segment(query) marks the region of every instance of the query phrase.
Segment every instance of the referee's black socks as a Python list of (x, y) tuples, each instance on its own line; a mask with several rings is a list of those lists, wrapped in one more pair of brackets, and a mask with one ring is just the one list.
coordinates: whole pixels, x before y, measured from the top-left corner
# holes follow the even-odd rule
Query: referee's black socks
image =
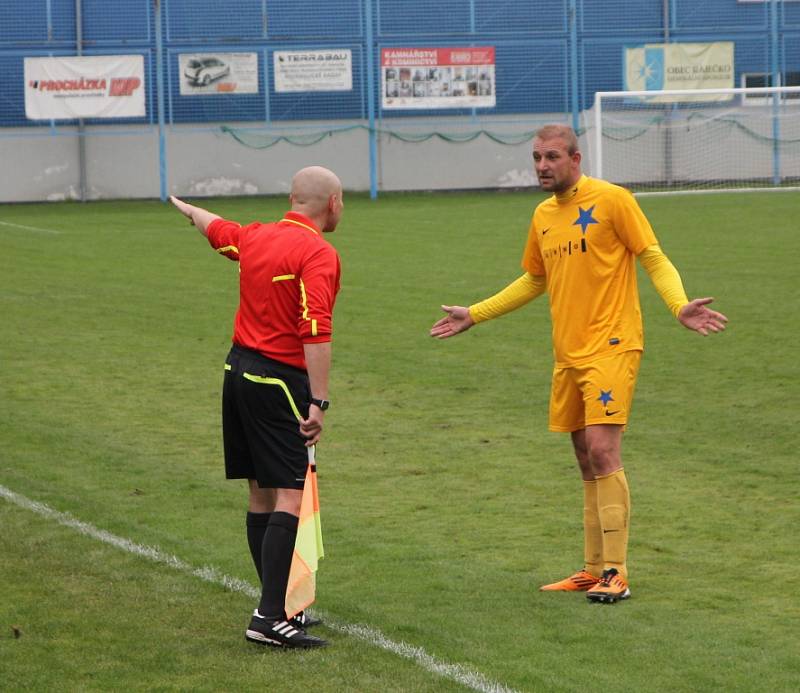
[(297, 516), (283, 512), (274, 512), (270, 514), (262, 545), (261, 561), (262, 569), (262, 593), (258, 611), (263, 618), (270, 620), (284, 619), (285, 615), (285, 603), (287, 587), (299, 521)]
[(257, 513), (248, 511), (246, 521), (248, 543), (253, 562), (257, 571), (260, 583), (262, 577), (262, 547), (264, 538), (271, 513)]

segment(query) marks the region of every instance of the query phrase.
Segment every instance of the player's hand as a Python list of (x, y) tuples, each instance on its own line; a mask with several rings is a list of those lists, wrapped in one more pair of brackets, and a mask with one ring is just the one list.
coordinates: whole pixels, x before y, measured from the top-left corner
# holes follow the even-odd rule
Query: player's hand
[(307, 448), (316, 444), (320, 439), (323, 427), (324, 412), (312, 404), (309, 408), (309, 414), (308, 418), (300, 420), (300, 433), (307, 439), (305, 444)]
[(468, 308), (460, 306), (448, 306), (442, 305), (441, 308), (448, 314), (433, 325), (430, 331), (430, 336), (440, 339), (449, 338), (467, 330), (475, 324), (470, 315)]
[(684, 326), (701, 334), (706, 337), (710, 332), (717, 333), (723, 331), (728, 320), (725, 315), (707, 308), (707, 304), (713, 302), (714, 298), (708, 297), (694, 300), (684, 306), (680, 311), (678, 315), (678, 319)]
[(194, 208), (194, 206), (187, 203), (174, 196), (170, 196), (170, 202), (185, 216), (189, 219), (190, 224), (194, 225), (194, 221), (192, 215), (192, 211)]

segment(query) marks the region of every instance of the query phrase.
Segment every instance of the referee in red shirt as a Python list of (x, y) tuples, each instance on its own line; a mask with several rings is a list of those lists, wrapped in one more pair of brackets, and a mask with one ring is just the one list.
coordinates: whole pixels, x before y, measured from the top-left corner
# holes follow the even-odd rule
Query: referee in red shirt
[(235, 317), (233, 345), (226, 361), (223, 391), (223, 430), (226, 478), (249, 479), (247, 535), (252, 557), (262, 583), (262, 596), (245, 635), (248, 641), (291, 648), (320, 647), (327, 642), (304, 631), (319, 622), (302, 613), (287, 621), (284, 606), (308, 459), (307, 448), (319, 442), (328, 401), (333, 308), (340, 285), (339, 255), (321, 234), (335, 230), (343, 210), (342, 186), (337, 176), (328, 169), (312, 165), (295, 173), (289, 198), (291, 208), (278, 223), (241, 225), (172, 197), (171, 202), (204, 235), (215, 250), (240, 264), (240, 303)]

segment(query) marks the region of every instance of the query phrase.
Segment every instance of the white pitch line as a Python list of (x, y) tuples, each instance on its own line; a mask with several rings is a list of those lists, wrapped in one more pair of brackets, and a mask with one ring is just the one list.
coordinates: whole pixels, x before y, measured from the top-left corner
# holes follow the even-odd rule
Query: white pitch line
[(10, 222), (0, 221), (0, 225), (18, 228), (33, 231), (51, 234), (60, 234), (63, 232), (56, 230), (43, 228), (23, 225)]
[[(248, 582), (224, 574), (212, 567), (197, 568), (174, 556), (166, 553), (155, 547), (140, 544), (113, 534), (77, 519), (68, 513), (58, 511), (42, 503), (27, 498), (0, 484), (0, 497), (41, 516), (73, 529), (86, 536), (114, 546), (127, 552), (170, 567), (232, 591), (242, 593), (252, 598), (258, 598), (261, 592)], [(481, 674), (461, 665), (444, 662), (430, 655), (423, 649), (401, 641), (397, 642), (388, 638), (378, 630), (365, 625), (345, 623), (332, 619), (323, 613), (316, 612), (318, 616), (323, 616), (328, 627), (401, 657), (412, 661), (427, 671), (434, 673), (480, 693), (519, 693), (513, 689), (489, 680)]]

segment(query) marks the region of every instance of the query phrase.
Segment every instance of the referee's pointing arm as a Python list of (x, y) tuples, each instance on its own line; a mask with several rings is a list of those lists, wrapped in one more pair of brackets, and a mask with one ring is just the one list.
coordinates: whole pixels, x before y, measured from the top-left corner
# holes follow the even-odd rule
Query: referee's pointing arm
[(220, 216), (201, 208), (185, 202), (174, 196), (170, 196), (170, 201), (183, 215), (187, 217), (192, 225), (196, 226), (199, 231), (205, 236), (207, 236), (207, 228), (215, 219), (219, 219)]

